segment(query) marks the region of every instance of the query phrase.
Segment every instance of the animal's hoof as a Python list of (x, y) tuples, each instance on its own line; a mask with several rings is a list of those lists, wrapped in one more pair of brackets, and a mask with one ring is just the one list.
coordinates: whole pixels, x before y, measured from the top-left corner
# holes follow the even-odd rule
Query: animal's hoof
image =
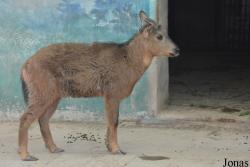
[(52, 152), (51, 150), (51, 153), (59, 153), (64, 152), (64, 149), (59, 148), (55, 148)]
[(22, 159), (24, 161), (37, 161), (39, 159), (33, 156), (30, 156), (30, 155)]
[(112, 154), (119, 155), (126, 155), (127, 153), (119, 149), (120, 150), (118, 150), (114, 152), (112, 152)]

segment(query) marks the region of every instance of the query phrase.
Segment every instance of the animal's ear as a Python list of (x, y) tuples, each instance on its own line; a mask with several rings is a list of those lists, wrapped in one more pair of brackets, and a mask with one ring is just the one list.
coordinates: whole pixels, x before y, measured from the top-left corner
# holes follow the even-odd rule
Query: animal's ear
[(160, 25), (158, 25), (157, 29), (160, 30), (162, 30), (162, 26)]
[(153, 20), (149, 18), (143, 10), (142, 9), (139, 13), (140, 19), (142, 26), (142, 27), (146, 25), (151, 25), (155, 27), (157, 26), (157, 23)]
[(139, 13), (140, 20), (143, 26), (146, 22), (145, 20), (148, 18), (146, 14), (142, 9)]
[(150, 25), (146, 26), (143, 30), (142, 28), (141, 32), (142, 33), (144, 38), (147, 38), (149, 35), (152, 28), (152, 25)]

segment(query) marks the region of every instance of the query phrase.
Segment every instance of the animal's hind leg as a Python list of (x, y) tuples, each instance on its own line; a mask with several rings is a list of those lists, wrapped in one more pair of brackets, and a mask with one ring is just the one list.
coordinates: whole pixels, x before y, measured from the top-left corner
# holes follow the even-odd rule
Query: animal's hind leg
[(43, 115), (39, 118), (39, 122), (41, 133), (43, 137), (46, 147), (48, 148), (51, 153), (56, 153), (63, 152), (64, 150), (60, 148), (57, 147), (53, 140), (51, 132), (49, 126), (49, 121), (52, 116), (54, 113), (56, 109), (60, 99), (57, 99), (52, 103)]
[(38, 159), (34, 157), (29, 155), (27, 147), (28, 143), (28, 130), (31, 125), (34, 121), (36, 119), (42, 114), (44, 110), (43, 106), (42, 106), (38, 104), (31, 104), (33, 105), (29, 105), (26, 112), (23, 114), (20, 120), (19, 133), (19, 149), (18, 151), (22, 160), (27, 161), (34, 161), (38, 160)]

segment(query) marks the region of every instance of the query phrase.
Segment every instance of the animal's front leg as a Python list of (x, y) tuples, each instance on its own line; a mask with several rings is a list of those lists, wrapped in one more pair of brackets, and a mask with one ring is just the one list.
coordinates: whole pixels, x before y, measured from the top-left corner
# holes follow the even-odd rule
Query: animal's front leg
[(108, 124), (107, 131), (106, 141), (105, 143), (107, 147), (108, 150), (112, 153), (116, 154), (118, 153), (125, 154), (125, 152), (121, 151), (119, 146), (118, 144), (117, 133), (117, 129), (119, 121), (119, 100), (117, 100), (113, 98), (107, 98), (106, 96), (105, 101), (105, 107), (107, 119)]

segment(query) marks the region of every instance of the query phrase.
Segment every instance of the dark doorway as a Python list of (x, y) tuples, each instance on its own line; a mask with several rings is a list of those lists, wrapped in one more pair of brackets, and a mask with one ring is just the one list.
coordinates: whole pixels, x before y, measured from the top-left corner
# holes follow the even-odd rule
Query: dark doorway
[(211, 51), (218, 52), (228, 52), (234, 51), (238, 53), (241, 52), (250, 52), (250, 0), (222, 0), (218, 1), (214, 0), (205, 0), (201, 1), (197, 0), (191, 0), (187, 1), (183, 0), (169, 0), (169, 23), (169, 30), (170, 34), (176, 41), (185, 52)]
[(239, 108), (239, 111), (244, 110), (250, 110), (250, 0), (196, 0), (169, 0), (169, 35), (179, 46), (181, 50), (181, 55), (175, 59), (170, 59), (170, 98), (171, 104), (176, 105), (205, 106), (220, 109), (224, 107)]

